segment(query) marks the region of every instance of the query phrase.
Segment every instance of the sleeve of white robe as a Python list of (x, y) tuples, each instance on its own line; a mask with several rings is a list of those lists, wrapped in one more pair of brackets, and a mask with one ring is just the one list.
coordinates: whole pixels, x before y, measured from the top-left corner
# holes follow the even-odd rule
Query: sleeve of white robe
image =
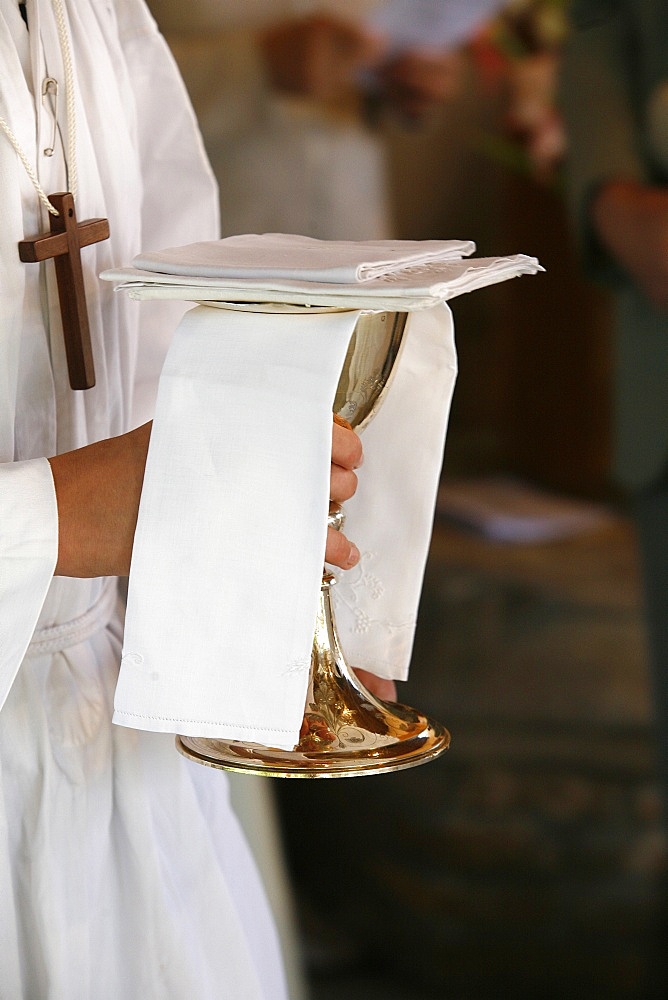
[[(127, 0), (118, 7), (119, 34), (127, 80), (138, 129), (137, 140), (143, 186), (142, 211), (142, 248), (188, 244), (196, 233), (200, 239), (216, 239), (219, 234), (219, 215), (217, 186), (206, 155), (200, 131), (184, 84), (173, 57), (153, 18), (144, 5), (133, 0)], [(134, 424), (138, 425), (152, 417), (159, 374), (174, 331), (185, 310), (184, 302), (163, 302), (142, 306), (142, 334), (138, 344), (137, 377), (134, 388)], [(167, 114), (160, 114), (160, 108), (169, 109)]]
[[(14, 428), (21, 339), (15, 332), (21, 327), (25, 286), (25, 269), (19, 262), (15, 247), (24, 234), (19, 194), (13, 198), (4, 197), (0, 230), (0, 386), (0, 707), (3, 705), (36, 625), (53, 573), (57, 556), (57, 510), (51, 469), (46, 459), (12, 462), (14, 451)], [(18, 187), (16, 157), (11, 145), (3, 142), (0, 148), (0, 190), (5, 195)], [(19, 62), (11, 63), (12, 54), (3, 53), (12, 72), (11, 83), (18, 78), (21, 68)], [(26, 183), (19, 172), (18, 182)]]
[(47, 591), (52, 579), (57, 557), (58, 527), (56, 499), (50, 465), (45, 458), (21, 462), (0, 464), (0, 707), (3, 705), (34, 631)]
[(128, 83), (131, 89), (137, 124), (137, 142), (143, 186), (142, 217), (142, 249), (163, 247), (192, 241), (192, 232), (207, 234), (199, 239), (216, 239), (219, 229), (215, 180), (207, 159), (201, 134), (184, 84), (174, 59), (155, 22), (143, 4), (126, 0), (119, 8), (119, 32)]

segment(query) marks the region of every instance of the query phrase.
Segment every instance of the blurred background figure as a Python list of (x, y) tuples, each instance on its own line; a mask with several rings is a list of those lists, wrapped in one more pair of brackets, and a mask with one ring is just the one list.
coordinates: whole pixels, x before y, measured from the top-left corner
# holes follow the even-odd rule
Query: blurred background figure
[[(222, 235), (242, 232), (296, 232), (322, 238), (342, 238), (346, 235), (361, 239), (389, 235), (382, 160), (373, 141), (360, 124), (354, 81), (361, 70), (382, 56), (382, 43), (356, 21), (328, 11), (301, 18), (291, 17), (291, 4), (256, 3), (234, 16), (230, 10), (223, 26), (215, 17), (202, 35), (193, 35), (192, 26), (182, 33), (167, 21), (167, 34), (191, 93), (220, 190)], [(229, 5), (221, 3), (218, 8), (224, 12)]]
[(440, 8), (457, 10), (452, 1), (407, 3), (390, 0), (297, 3), (286, 0), (199, 2), (184, 7), (169, 0), (156, 0), (152, 8), (173, 49), (188, 85), (220, 189), (222, 230), (225, 236), (240, 232), (295, 232), (326, 239), (373, 239), (393, 236), (383, 147), (374, 125), (387, 114), (414, 128), (461, 87), (461, 60), (454, 45), (500, 3), (496, 0), (470, 0), (466, 14), (441, 28), (454, 44), (427, 41), (430, 24), (415, 32), (421, 20)]
[(614, 289), (616, 326), (615, 434), (615, 473), (621, 485), (631, 493), (641, 546), (664, 801), (668, 808), (668, 4), (663, 0), (645, 0), (641, 2), (576, 0), (571, 11), (575, 31), (566, 52), (562, 85), (563, 105), (570, 137), (569, 175), (571, 200), (584, 257), (591, 273)]

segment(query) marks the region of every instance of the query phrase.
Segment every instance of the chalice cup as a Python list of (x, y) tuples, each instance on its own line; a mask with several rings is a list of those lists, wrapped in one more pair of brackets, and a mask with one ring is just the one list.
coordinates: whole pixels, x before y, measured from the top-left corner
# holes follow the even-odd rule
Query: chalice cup
[[(298, 744), (290, 751), (248, 742), (186, 736), (176, 736), (177, 749), (188, 758), (211, 767), (275, 777), (298, 778), (350, 777), (393, 771), (419, 765), (437, 757), (449, 747), (450, 735), (444, 727), (407, 705), (380, 700), (367, 690), (346, 660), (336, 629), (331, 599), (335, 576), (324, 570), (313, 644), (306, 706)], [(365, 312), (360, 315), (353, 332), (336, 393), (334, 411), (355, 429), (361, 430), (377, 410), (399, 356), (408, 316), (406, 312)], [(339, 507), (331, 511), (329, 524), (340, 529), (345, 516)]]

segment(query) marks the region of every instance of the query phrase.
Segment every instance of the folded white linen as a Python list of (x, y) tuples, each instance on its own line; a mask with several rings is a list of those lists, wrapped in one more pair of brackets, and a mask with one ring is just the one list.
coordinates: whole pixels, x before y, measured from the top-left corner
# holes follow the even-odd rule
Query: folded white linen
[(543, 269), (536, 258), (521, 254), (503, 257), (462, 259), (415, 266), (360, 283), (337, 284), (306, 279), (284, 279), (276, 277), (269, 279), (234, 277), (218, 278), (145, 271), (135, 268), (120, 268), (102, 272), (103, 279), (115, 282), (132, 297), (140, 300), (161, 298), (197, 301), (262, 302), (392, 310), (410, 310), (427, 308), (479, 288), (526, 274), (534, 274)]
[(132, 558), (123, 656), (115, 701), (114, 722), (135, 728), (250, 741), (290, 748), (296, 744), (303, 715), (326, 540), (333, 399), (357, 312), (304, 315), (256, 315), (198, 306), (186, 314), (177, 331), (161, 377)]
[(325, 241), (299, 235), (270, 233), (236, 235), (216, 241), (207, 241), (169, 249), (141, 253), (133, 261), (134, 267), (151, 272), (193, 277), (304, 280), (338, 284), (347, 284), (372, 280), (395, 271), (435, 261), (446, 261), (471, 254), (475, 248), (474, 242), (460, 240), (438, 241)]

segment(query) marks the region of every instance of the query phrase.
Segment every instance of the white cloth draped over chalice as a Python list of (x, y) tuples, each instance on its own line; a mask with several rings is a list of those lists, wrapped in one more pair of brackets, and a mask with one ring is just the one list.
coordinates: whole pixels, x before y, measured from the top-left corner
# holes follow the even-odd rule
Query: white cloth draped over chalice
[(534, 257), (464, 259), (474, 245), (461, 241), (332, 243), (273, 234), (229, 239), (140, 256), (133, 267), (104, 273), (138, 298), (182, 298), (200, 303), (185, 315), (175, 335), (161, 377), (131, 567), (123, 659), (116, 693), (114, 722), (136, 728), (259, 743), (289, 750), (297, 743), (304, 709), (325, 548), (333, 399), (351, 336), (361, 310), (390, 310), (410, 313), (398, 358), (376, 414), (362, 429), (365, 456), (355, 497), (346, 504), (346, 533), (359, 547), (362, 561), (351, 571), (336, 573), (335, 610), (343, 648), (350, 663), (391, 679), (407, 677), (457, 363), (449, 297), (541, 268)]

